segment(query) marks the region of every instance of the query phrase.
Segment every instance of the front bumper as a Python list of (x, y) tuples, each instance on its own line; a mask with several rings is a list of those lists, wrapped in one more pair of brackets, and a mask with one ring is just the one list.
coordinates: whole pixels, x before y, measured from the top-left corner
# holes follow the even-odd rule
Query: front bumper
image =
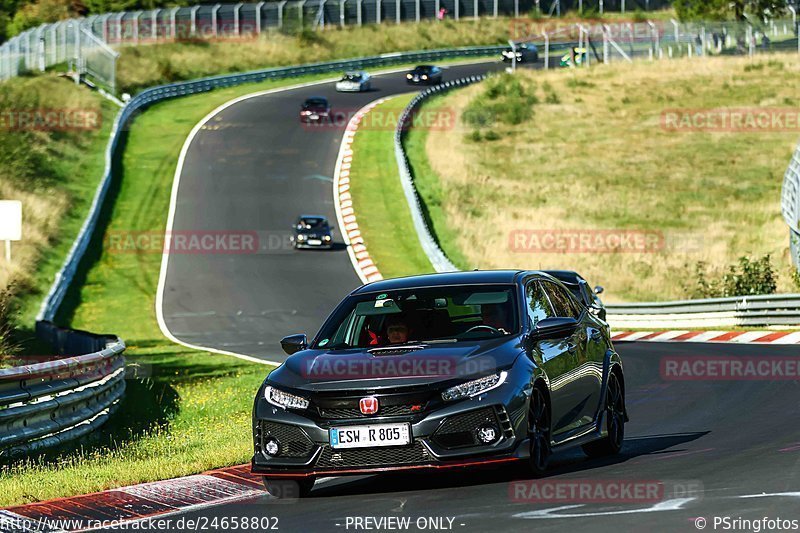
[[(254, 454), (251, 465), (252, 473), (272, 477), (297, 477), (358, 474), (404, 470), (456, 468), (500, 464), (528, 458), (527, 431), (527, 399), (530, 392), (528, 385), (514, 386), (513, 382), (479, 396), (455, 402), (442, 404), (436, 409), (413, 415), (403, 416), (321, 419), (313, 405), (308, 409), (315, 413), (307, 416), (272, 406), (263, 401), (257, 402), (254, 417)], [(329, 441), (329, 428), (353, 425), (395, 423), (410, 423), (411, 444), (402, 446), (338, 449), (331, 448)], [(485, 445), (477, 439), (476, 429), (487, 424), (495, 426), (498, 431), (497, 440)], [(279, 456), (269, 456), (264, 450), (264, 444), (268, 438), (275, 438), (281, 443)]]

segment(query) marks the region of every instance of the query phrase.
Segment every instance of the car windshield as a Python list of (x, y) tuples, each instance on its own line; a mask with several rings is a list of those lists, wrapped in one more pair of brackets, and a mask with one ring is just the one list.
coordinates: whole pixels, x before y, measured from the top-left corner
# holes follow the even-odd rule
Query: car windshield
[(324, 107), (327, 105), (327, 101), (324, 99), (319, 98), (321, 99), (307, 99), (304, 105), (306, 107)]
[(341, 81), (345, 81), (360, 82), (362, 79), (362, 74), (350, 73), (343, 76)]
[(350, 296), (337, 310), (317, 336), (316, 349), (335, 349), (365, 348), (398, 345), (418, 342), (435, 343), (451, 343), (495, 338), (518, 333), (519, 324), (514, 285), (478, 286), (462, 285), (399, 290)]
[(433, 69), (433, 67), (429, 66), (419, 66), (415, 68), (413, 72), (419, 74), (425, 74), (430, 73)]
[(306, 218), (299, 219), (298, 226), (302, 229), (315, 229), (324, 227), (326, 224), (326, 219), (319, 217), (310, 217)]

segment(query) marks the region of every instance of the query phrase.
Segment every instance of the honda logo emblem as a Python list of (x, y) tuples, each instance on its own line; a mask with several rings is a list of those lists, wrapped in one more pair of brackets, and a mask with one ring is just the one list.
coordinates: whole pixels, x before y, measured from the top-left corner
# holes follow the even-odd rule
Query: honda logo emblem
[(365, 415), (369, 415), (376, 414), (379, 406), (377, 397), (367, 397), (365, 398), (360, 398), (359, 405), (361, 413)]

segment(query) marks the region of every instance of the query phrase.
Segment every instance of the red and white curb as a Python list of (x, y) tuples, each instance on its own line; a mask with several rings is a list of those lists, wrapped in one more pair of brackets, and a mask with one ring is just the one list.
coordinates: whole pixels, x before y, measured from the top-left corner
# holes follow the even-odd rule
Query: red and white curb
[(0, 509), (0, 531), (9, 533), (39, 531), (86, 531), (123, 525), (148, 519), (157, 519), (221, 504), (262, 497), (266, 495), (261, 479), (249, 473), (250, 465), (246, 464), (175, 479), (124, 487), (91, 494)]
[(358, 225), (350, 189), (350, 174), (353, 158), (352, 143), (364, 116), (377, 106), (392, 98), (394, 96), (381, 98), (368, 104), (355, 113), (347, 125), (343, 137), (334, 173), (333, 186), (333, 192), (335, 207), (338, 223), (356, 273), (364, 284), (383, 279), (376, 264), (370, 256)]
[(658, 331), (654, 332), (644, 331), (612, 333), (612, 341), (662, 342), (731, 343), (780, 344), (787, 345), (800, 344), (800, 332), (750, 331), (699, 331), (676, 330), (672, 331)]

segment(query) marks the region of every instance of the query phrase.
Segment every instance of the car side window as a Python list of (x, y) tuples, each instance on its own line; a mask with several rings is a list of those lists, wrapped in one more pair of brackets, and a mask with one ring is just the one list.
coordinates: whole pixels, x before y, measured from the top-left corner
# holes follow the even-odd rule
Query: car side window
[(566, 294), (565, 290), (554, 283), (548, 282), (543, 282), (557, 317), (575, 318), (577, 319), (580, 313), (577, 310), (568, 294)]
[(535, 281), (531, 281), (526, 287), (526, 309), (530, 324), (534, 326), (542, 319), (555, 316), (552, 306), (540, 284)]

